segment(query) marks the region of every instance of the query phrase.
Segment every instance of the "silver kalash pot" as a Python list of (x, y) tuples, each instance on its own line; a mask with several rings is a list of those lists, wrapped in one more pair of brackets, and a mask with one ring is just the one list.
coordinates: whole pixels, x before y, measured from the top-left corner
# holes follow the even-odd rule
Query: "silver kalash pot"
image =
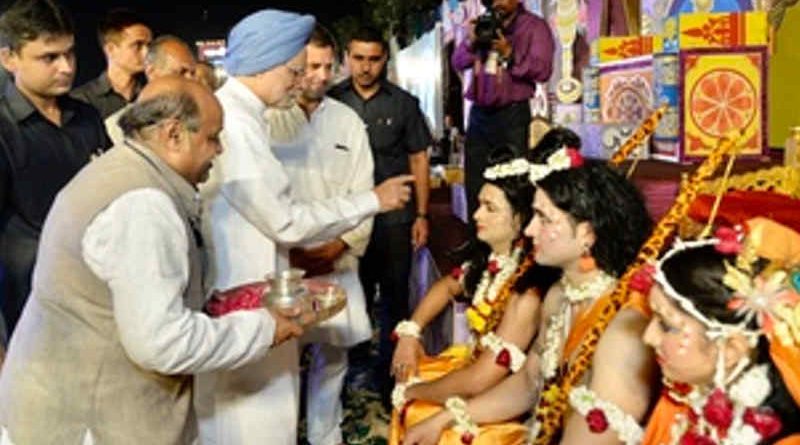
[(296, 311), (301, 312), (307, 310), (306, 306), (308, 305), (307, 296), (308, 292), (302, 280), (305, 274), (304, 270), (296, 268), (289, 269), (268, 274), (265, 278), (269, 286), (264, 296), (266, 304), (271, 307), (291, 312)]

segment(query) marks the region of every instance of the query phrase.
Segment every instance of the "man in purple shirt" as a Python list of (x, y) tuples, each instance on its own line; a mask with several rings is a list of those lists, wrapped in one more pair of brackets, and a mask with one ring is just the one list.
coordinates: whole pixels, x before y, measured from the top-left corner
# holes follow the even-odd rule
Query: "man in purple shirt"
[(525, 10), (520, 0), (492, 0), (492, 10), (501, 23), (502, 31), (496, 30), (496, 38), (487, 45), (482, 45), (480, 39), (476, 37), (475, 24), (471, 25), (468, 39), (464, 40), (453, 53), (452, 64), (457, 71), (472, 69), (466, 98), (473, 101), (467, 130), (465, 153), (465, 172), (468, 209), (470, 216), (477, 208), (477, 195), (484, 181), (482, 173), (486, 167), (489, 154), (493, 148), (510, 144), (520, 155), (528, 148), (530, 113), (529, 100), (534, 94), (537, 82), (547, 82), (551, 74), (554, 49), (553, 37), (546, 21)]

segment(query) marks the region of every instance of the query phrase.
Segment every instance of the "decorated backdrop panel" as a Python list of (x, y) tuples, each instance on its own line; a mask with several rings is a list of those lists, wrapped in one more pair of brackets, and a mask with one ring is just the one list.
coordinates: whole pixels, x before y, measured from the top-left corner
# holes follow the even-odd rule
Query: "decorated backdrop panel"
[(740, 155), (760, 155), (765, 148), (766, 98), (765, 78), (766, 50), (762, 47), (752, 49), (730, 50), (724, 52), (710, 51), (683, 51), (681, 55), (682, 103), (684, 112), (681, 120), (683, 156), (690, 158), (706, 156), (720, 138), (738, 129), (743, 133)]
[(602, 122), (608, 124), (638, 124), (648, 116), (653, 110), (653, 67), (652, 58), (646, 57), (624, 62), (600, 66), (600, 94)]

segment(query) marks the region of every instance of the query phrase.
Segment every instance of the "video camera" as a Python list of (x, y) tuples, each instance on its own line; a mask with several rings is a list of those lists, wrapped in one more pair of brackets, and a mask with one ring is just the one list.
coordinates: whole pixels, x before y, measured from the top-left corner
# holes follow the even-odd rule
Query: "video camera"
[(489, 7), (485, 13), (477, 17), (474, 28), (475, 38), (474, 44), (475, 48), (481, 51), (489, 51), (492, 46), (492, 41), (498, 38), (498, 31), (502, 32), (503, 22), (499, 14)]

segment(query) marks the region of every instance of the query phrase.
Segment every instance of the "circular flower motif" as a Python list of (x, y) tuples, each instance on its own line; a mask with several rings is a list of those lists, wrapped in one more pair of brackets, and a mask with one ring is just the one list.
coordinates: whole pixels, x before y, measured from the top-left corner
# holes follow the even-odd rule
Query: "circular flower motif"
[(758, 101), (755, 88), (745, 76), (738, 72), (726, 69), (722, 69), (706, 73), (699, 79), (690, 93), (690, 117), (697, 127), (707, 134), (713, 137), (722, 137), (732, 130), (748, 128), (755, 117)]
[(703, 410), (703, 415), (709, 423), (719, 428), (726, 429), (730, 426), (733, 420), (733, 404), (722, 389), (718, 388), (711, 393)]
[(591, 432), (597, 434), (605, 432), (608, 428), (609, 424), (604, 412), (598, 408), (594, 408), (587, 413), (585, 417), (589, 428)]

